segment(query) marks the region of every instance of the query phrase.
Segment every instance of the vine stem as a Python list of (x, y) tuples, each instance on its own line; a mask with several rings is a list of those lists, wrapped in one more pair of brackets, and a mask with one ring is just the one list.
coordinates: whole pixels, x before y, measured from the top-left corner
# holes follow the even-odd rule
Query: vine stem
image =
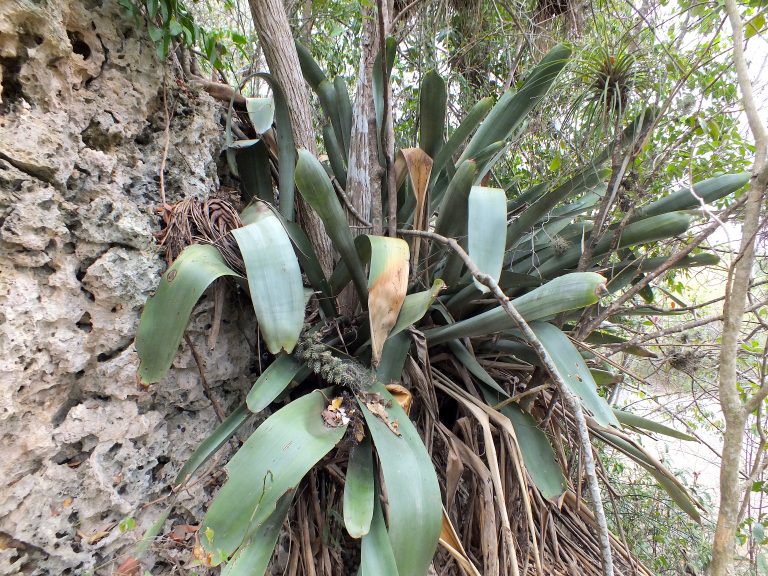
[(433, 232), (401, 229), (398, 234), (426, 238), (449, 247), (458, 255), (474, 278), (489, 289), (504, 311), (515, 323), (536, 352), (555, 383), (562, 398), (574, 417), (577, 433), (582, 450), (587, 481), (593, 503), (598, 535), (604, 576), (613, 576), (614, 570), (608, 528), (595, 466), (595, 462), (585, 416), (580, 402), (567, 386), (557, 370), (553, 360), (539, 339), (499, 286), (494, 278), (482, 272), (456, 240), (442, 236)]

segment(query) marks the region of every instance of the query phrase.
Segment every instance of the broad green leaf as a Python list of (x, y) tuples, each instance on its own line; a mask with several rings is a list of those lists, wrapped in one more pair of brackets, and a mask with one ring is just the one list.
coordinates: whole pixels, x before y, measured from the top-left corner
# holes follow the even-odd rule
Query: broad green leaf
[[(449, 183), (439, 209), (434, 232), (449, 238), (462, 238), (466, 236), (468, 217), (468, 199), (476, 174), (477, 166), (475, 160), (466, 160), (459, 164), (455, 174)], [(447, 247), (433, 243), (430, 249), (429, 264), (439, 266), (434, 272), (439, 275), (452, 287), (457, 282), (463, 264), (458, 256)], [(439, 268), (442, 259), (447, 256), (447, 262), (442, 263), (442, 269)]]
[(268, 418), (251, 436), (227, 465), (228, 479), (210, 505), (200, 528), (201, 544), (212, 557), (215, 565), (230, 556), (242, 543), (248, 533), (259, 528), (270, 516), (281, 497), (295, 488), (307, 472), (341, 440), (347, 427), (327, 427), (321, 415), (328, 402), (322, 392), (317, 390), (292, 402)]
[(271, 129), (274, 120), (275, 112), (275, 103), (273, 98), (256, 98), (250, 97), (246, 99), (246, 109), (250, 120), (257, 134), (262, 134)]
[(509, 90), (502, 96), (482, 123), (464, 151), (459, 161), (473, 157), (477, 152), (495, 142), (507, 140), (520, 125), (528, 114), (543, 98), (548, 91), (552, 83), (564, 67), (570, 57), (571, 51), (567, 46), (560, 44), (550, 50), (526, 78), (521, 88), (516, 92)]
[(258, 199), (272, 203), (274, 202), (274, 195), (271, 176), (268, 151), (263, 141), (258, 141), (254, 145), (238, 150), (235, 154), (237, 169), (243, 189), (243, 203), (248, 203), (255, 199)]
[(678, 505), (684, 511), (697, 522), (701, 523), (701, 516), (699, 511), (702, 507), (690, 494), (678, 479), (667, 469), (648, 454), (640, 447), (605, 431), (596, 431), (595, 435), (627, 456), (647, 470), (659, 483)]
[(287, 518), (294, 493), (289, 492), (279, 499), (272, 514), (248, 536), (232, 558), (222, 570), (222, 576), (264, 576), (274, 551), (282, 527)]
[[(558, 277), (535, 289), (519, 297), (512, 300), (512, 304), (527, 322), (548, 318), (569, 310), (579, 309), (596, 303), (604, 289), (605, 279), (598, 274), (585, 272), (568, 274)], [(514, 322), (501, 307), (497, 306), (485, 312), (449, 325), (425, 331), (425, 335), (430, 346), (458, 338), (488, 335), (495, 332), (517, 328)]]
[(327, 79), (324, 73), (307, 48), (297, 40), (295, 43), (300, 66), (303, 75), (314, 91), (321, 82)]
[(385, 341), (396, 322), (407, 292), (408, 282), (409, 250), (408, 244), (403, 239), (368, 235), (371, 253), (368, 286), (368, 307), (371, 335), (372, 352), (374, 365), (378, 364)]
[(348, 161), (349, 154), (351, 143), (351, 137), (353, 118), (353, 114), (352, 105), (349, 94), (346, 81), (343, 77), (337, 76), (334, 80), (334, 86), (336, 97), (336, 103), (338, 110), (340, 125), (341, 136), (342, 140), (339, 142), (343, 148), (345, 161)]
[(687, 441), (697, 441), (695, 437), (679, 431), (649, 419), (634, 414), (626, 411), (614, 408), (613, 413), (621, 424), (654, 432)]
[(353, 446), (350, 453), (344, 488), (343, 505), (344, 524), (350, 536), (357, 539), (367, 534), (371, 526), (371, 521), (374, 510), (374, 474), (372, 450), (370, 436), (365, 436), (362, 442)]
[(396, 382), (401, 379), (402, 372), (411, 344), (411, 338), (406, 332), (400, 332), (389, 337), (385, 343), (382, 353), (380, 362), (376, 369), (376, 375), (379, 380), (386, 383)]
[(445, 286), (444, 282), (440, 279), (436, 279), (433, 283), (431, 289), (424, 291), (407, 295), (400, 310), (396, 323), (390, 332), (391, 337), (403, 331), (409, 326), (417, 323), (427, 312), (435, 299), (439, 293)]
[(262, 335), (269, 351), (275, 355), (283, 349), (290, 354), (296, 344), (303, 326), (304, 314), (304, 293), (299, 264), (289, 237), (278, 217), (262, 204), (259, 209), (261, 213), (253, 223), (232, 231), (244, 260), (251, 298)]
[[(615, 344), (622, 344), (628, 342), (626, 339), (605, 331), (594, 331), (584, 340), (590, 344), (600, 345)], [(633, 346), (629, 346), (624, 349), (625, 352), (641, 357), (650, 358), (657, 358), (656, 354), (640, 346), (634, 345)]]
[(364, 402), (359, 401), (379, 458), (389, 504), (389, 536), (396, 561), (399, 576), (425, 576), (436, 549), (441, 528), (442, 506), (440, 489), (431, 459), (415, 427), (400, 406), (381, 384), (377, 383), (370, 391), (379, 393), (387, 403), (386, 410), (390, 422), (396, 421), (400, 435), (395, 434), (387, 425), (369, 411)]
[(226, 443), (247, 420), (253, 414), (248, 409), (246, 404), (241, 404), (202, 442), (189, 458), (179, 472), (173, 483), (177, 486), (182, 484), (190, 477), (214, 454)]
[[(445, 166), (452, 158), (454, 154), (490, 111), (493, 106), (493, 99), (490, 97), (486, 97), (477, 102), (442, 147), (439, 152), (434, 158), (433, 169), (431, 179), (434, 182)], [(435, 202), (439, 201), (440, 197), (436, 195)]]
[(322, 130), (323, 136), (323, 140), (328, 157), (328, 161), (335, 177), (339, 183), (342, 189), (346, 189), (347, 183), (347, 175), (346, 162), (343, 150), (331, 126), (325, 125)]
[(326, 231), (334, 244), (346, 266), (351, 273), (352, 280), (362, 301), (367, 302), (368, 296), (366, 279), (344, 211), (336, 195), (325, 171), (320, 163), (309, 151), (303, 149), (298, 152), (299, 159), (296, 168), (296, 185), (305, 200), (323, 221)]
[(554, 451), (544, 431), (539, 428), (533, 418), (513, 402), (499, 408), (500, 412), (509, 418), (514, 428), (517, 439), (527, 471), (544, 498), (552, 500), (559, 497), (567, 488), (567, 482), (555, 457)]
[(143, 310), (137, 331), (135, 346), (140, 359), (139, 374), (142, 381), (148, 384), (157, 382), (163, 378), (170, 367), (179, 347), (192, 310), (202, 294), (213, 281), (223, 276), (240, 276), (228, 267), (217, 249), (209, 245), (196, 244), (187, 247), (164, 274), (154, 295), (149, 298)]
[(398, 576), (404, 572), (398, 573), (398, 567), (390, 537), (387, 533), (387, 529), (381, 507), (379, 494), (377, 489), (372, 498), (373, 507), (372, 512), (372, 519), (370, 525), (370, 531), (362, 537), (360, 576)]
[(279, 177), (279, 209), (282, 215), (289, 221), (294, 220), (294, 175), (296, 159), (296, 150), (286, 98), (282, 89), (275, 79), (268, 73), (258, 73), (253, 75), (267, 81), (272, 91), (275, 109), (276, 132), (278, 143)]
[[(382, 61), (381, 59), (382, 55), (381, 49), (375, 59), (373, 67), (372, 82), (372, 88), (377, 130), (377, 141), (381, 143), (382, 125), (384, 106), (383, 78)], [(392, 37), (387, 37), (384, 46), (387, 78), (391, 75), (392, 70), (397, 51), (397, 40)]]
[(534, 322), (530, 326), (552, 359), (560, 377), (575, 395), (580, 398), (585, 408), (591, 412), (597, 422), (604, 426), (614, 426), (619, 427), (619, 423), (605, 399), (598, 394), (595, 382), (581, 355), (565, 334), (561, 330), (550, 324), (542, 322)]
[[(607, 233), (596, 244), (593, 251), (594, 258), (603, 255), (614, 249), (620, 249), (637, 244), (641, 244), (673, 237), (683, 233), (687, 230), (691, 222), (691, 217), (687, 214), (680, 212), (671, 212), (637, 221), (625, 227), (616, 243), (612, 233)], [(551, 258), (538, 267), (536, 272), (544, 278), (549, 277), (576, 266), (582, 254), (582, 244), (575, 244), (560, 256)]]
[[(280, 213), (270, 207), (274, 215), (279, 218), (294, 246), (294, 250), (302, 269), (310, 283), (316, 292), (319, 303), (326, 316), (331, 317), (336, 316), (335, 303), (333, 293), (320, 264), (313, 246), (301, 226), (295, 222), (286, 220)], [(259, 217), (259, 205), (254, 203), (247, 206), (241, 213), (241, 219), (244, 224), (251, 224)]]
[(284, 354), (277, 357), (273, 363), (264, 370), (252, 387), (246, 398), (247, 407), (253, 413), (257, 413), (264, 409), (280, 395), (293, 381), (300, 382), (308, 375), (308, 369), (291, 356)]
[[(506, 392), (487, 372), (480, 364), (474, 356), (464, 346), (459, 340), (452, 340), (447, 343), (454, 356), (469, 372), (503, 399), (507, 396)], [(492, 405), (498, 404), (502, 400), (496, 400)]]
[[(503, 189), (473, 186), (469, 196), (468, 223), (468, 252), (470, 257), (482, 273), (491, 276), (497, 283), (500, 276), (504, 256), (505, 246), (506, 216), (506, 197)], [(475, 286), (483, 293), (490, 292), (488, 287), (474, 279)]]
[(607, 370), (598, 369), (594, 368), (590, 368), (590, 371), (597, 386), (608, 386), (619, 383), (623, 380), (623, 375)]
[(431, 70), (424, 75), (421, 83), (419, 95), (419, 146), (430, 158), (434, 158), (442, 146), (445, 124), (447, 93), (445, 81), (436, 71)]
[(740, 189), (749, 182), (750, 172), (727, 174), (699, 182), (692, 186), (684, 187), (637, 210), (629, 221), (634, 222), (639, 220), (672, 212), (700, 207), (702, 202), (708, 204), (726, 196)]
[(594, 168), (590, 167), (569, 179), (564, 183), (536, 199), (508, 227), (506, 235), (506, 242), (508, 247), (516, 245), (521, 237), (535, 225), (560, 202), (569, 197), (575, 197), (590, 191), (597, 190), (603, 186), (602, 180), (606, 174)]

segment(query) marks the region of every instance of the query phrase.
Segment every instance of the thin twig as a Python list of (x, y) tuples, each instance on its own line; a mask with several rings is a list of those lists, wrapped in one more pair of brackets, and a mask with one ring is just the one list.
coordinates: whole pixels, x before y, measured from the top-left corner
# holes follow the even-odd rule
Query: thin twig
[(576, 424), (576, 429), (583, 451), (585, 470), (594, 508), (594, 513), (600, 546), (603, 574), (609, 576), (614, 575), (610, 538), (593, 456), (591, 443), (584, 413), (580, 402), (570, 390), (558, 372), (553, 360), (536, 335), (492, 277), (481, 272), (473, 261), (456, 240), (442, 236), (432, 232), (411, 230), (399, 230), (399, 234), (417, 236), (429, 239), (449, 247), (458, 255), (474, 278), (489, 289), (507, 315), (515, 322), (527, 341), (531, 344), (555, 383), (561, 396), (570, 409)]
[(225, 419), (225, 415), (212, 393), (204, 373), (204, 366), (201, 358), (200, 357), (186, 331), (184, 334), (184, 338), (191, 351), (193, 357), (198, 368), (205, 395), (210, 401), (220, 423)]
[(347, 195), (335, 176), (331, 176), (331, 180), (335, 191), (337, 195), (342, 201), (343, 204), (356, 220), (361, 224), (360, 228), (372, 228), (372, 224), (363, 217), (350, 201)]

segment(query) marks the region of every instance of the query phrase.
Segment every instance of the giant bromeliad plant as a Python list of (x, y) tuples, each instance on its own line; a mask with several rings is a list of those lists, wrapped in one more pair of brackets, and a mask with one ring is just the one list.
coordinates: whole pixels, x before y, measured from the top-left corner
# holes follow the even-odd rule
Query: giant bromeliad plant
[[(544, 96), (571, 56), (568, 46), (557, 46), (533, 69), (518, 90), (478, 102), (446, 140), (446, 85), (437, 73), (428, 73), (422, 81), (419, 147), (399, 150), (394, 169), (400, 237), (353, 234), (344, 205), (353, 111), (343, 82), (330, 81), (301, 47), (302, 68), (329, 121), (323, 132), (327, 163), (294, 146), (284, 99), (272, 79), (273, 98), (246, 100), (256, 138), (230, 142), (229, 153), (250, 204), (201, 243), (189, 245), (175, 258), (143, 312), (136, 340), (142, 381), (159, 382), (170, 368), (197, 300), (216, 279), (228, 276), (249, 290), (261, 337), (272, 357), (239, 408), (232, 412), (180, 471), (175, 483), (181, 487), (251, 416), (270, 408), (270, 414), (227, 464), (227, 479), (211, 503), (200, 528), (198, 556), (208, 565), (225, 564), (224, 575), (264, 574), (300, 483), (311, 471), (333, 466), (335, 482), (343, 482), (342, 502), (324, 502), (323, 510), (340, 506), (347, 537), (359, 541), (361, 575), (425, 576), (439, 542), (467, 574), (545, 573), (568, 573), (576, 562), (586, 573), (598, 567), (595, 517), (581, 504), (583, 449), (576, 441), (578, 420), (561, 396), (572, 393), (583, 408), (592, 438), (618, 450), (649, 471), (688, 514), (698, 519), (698, 504), (672, 474), (621, 430), (624, 426), (690, 439), (685, 434), (609, 406), (600, 391), (616, 377), (587, 350), (589, 343), (615, 342), (618, 337), (601, 328), (578, 343), (570, 335), (584, 310), (606, 295), (619, 293), (658, 263), (644, 258), (644, 245), (685, 234), (700, 203), (725, 197), (748, 181), (744, 174), (720, 176), (637, 209), (595, 242), (585, 266), (581, 260), (593, 210), (607, 192), (605, 165), (614, 148), (596, 154), (589, 166), (511, 196), (510, 190), (484, 186), (493, 167), (522, 132), (526, 116)], [(328, 278), (303, 230), (294, 220), (294, 189), (322, 220), (340, 259)], [(627, 127), (615, 146), (632, 147), (654, 111), (648, 111)], [(624, 542), (610, 536), (617, 566), (632, 563), (636, 572), (650, 573), (634, 561)], [(712, 263), (713, 256), (701, 253), (676, 263), (686, 267)], [(516, 322), (504, 305), (506, 296), (525, 323)], [(460, 477), (467, 468), (477, 480), (467, 487)], [(345, 317), (337, 302), (345, 291)]]

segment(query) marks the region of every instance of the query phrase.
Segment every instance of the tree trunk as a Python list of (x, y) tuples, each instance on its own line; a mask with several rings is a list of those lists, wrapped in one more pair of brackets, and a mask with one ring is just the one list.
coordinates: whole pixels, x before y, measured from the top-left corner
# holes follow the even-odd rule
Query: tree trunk
[(713, 554), (710, 572), (713, 576), (725, 576), (732, 573), (741, 494), (738, 475), (745, 426), (751, 412), (755, 410), (766, 394), (765, 385), (745, 404), (741, 399), (737, 386), (738, 377), (737, 366), (741, 327), (747, 299), (754, 262), (756, 237), (759, 232), (762, 202), (768, 185), (767, 145), (768, 138), (754, 100), (743, 47), (743, 26), (735, 0), (726, 0), (726, 9), (733, 31), (733, 57), (745, 110), (755, 142), (755, 160), (742, 224), (740, 248), (729, 274), (723, 313), (723, 330), (719, 362), (719, 383), (720, 401), (726, 424), (720, 476), (720, 503), (713, 545)]
[[(347, 193), (351, 203), (362, 216), (372, 224), (370, 233), (378, 235), (383, 232), (381, 192), (382, 170), (379, 164), (376, 125), (372, 88), (373, 67), (379, 44), (375, 14), (371, 9), (363, 7), (363, 45), (353, 107), (353, 121), (347, 179)], [(350, 224), (358, 224), (351, 217)], [(369, 232), (361, 230), (356, 234)]]
[[(304, 148), (316, 154), (315, 134), (313, 129), (309, 93), (301, 71), (295, 46), (285, 9), (281, 0), (250, 0), (250, 6), (252, 15), (269, 70), (285, 92), (292, 124), (292, 130), (297, 148)], [(324, 272), (329, 275), (333, 268), (333, 248), (322, 222), (316, 214), (298, 196), (298, 214), (303, 226), (314, 246)]]

